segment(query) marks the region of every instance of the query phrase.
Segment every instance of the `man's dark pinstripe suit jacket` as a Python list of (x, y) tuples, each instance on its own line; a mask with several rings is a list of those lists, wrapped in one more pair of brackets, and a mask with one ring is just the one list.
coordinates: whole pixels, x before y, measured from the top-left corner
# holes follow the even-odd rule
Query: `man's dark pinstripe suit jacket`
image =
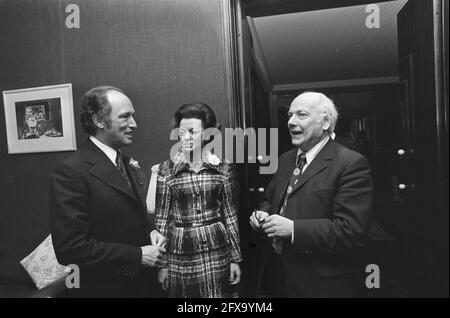
[(141, 267), (141, 246), (150, 244), (149, 232), (154, 229), (154, 225), (147, 221), (145, 198), (148, 179), (145, 173), (130, 166), (128, 157), (124, 156), (124, 161), (132, 187), (127, 182), (107, 156), (88, 139), (82, 148), (58, 165), (52, 172), (50, 190), (50, 210), (52, 239), (58, 261), (62, 264), (77, 264), (80, 269), (80, 289), (69, 289), (69, 296), (80, 297), (144, 297), (149, 295), (152, 277), (152, 273)]

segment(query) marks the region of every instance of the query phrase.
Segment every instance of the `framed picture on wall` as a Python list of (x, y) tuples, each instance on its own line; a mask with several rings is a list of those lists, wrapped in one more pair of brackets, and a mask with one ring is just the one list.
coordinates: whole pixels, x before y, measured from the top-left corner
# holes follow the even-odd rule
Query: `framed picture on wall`
[(9, 155), (10, 154), (44, 152), (69, 151), (76, 150), (76, 139), (74, 121), (72, 89), (71, 83), (67, 84), (3, 91), (8, 150)]

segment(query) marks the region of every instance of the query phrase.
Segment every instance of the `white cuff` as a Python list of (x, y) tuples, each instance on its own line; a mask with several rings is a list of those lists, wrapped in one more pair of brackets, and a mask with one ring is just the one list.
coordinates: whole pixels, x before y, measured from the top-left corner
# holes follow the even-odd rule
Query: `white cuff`
[(295, 244), (294, 243), (294, 221), (292, 221), (292, 232), (291, 241), (291, 245)]

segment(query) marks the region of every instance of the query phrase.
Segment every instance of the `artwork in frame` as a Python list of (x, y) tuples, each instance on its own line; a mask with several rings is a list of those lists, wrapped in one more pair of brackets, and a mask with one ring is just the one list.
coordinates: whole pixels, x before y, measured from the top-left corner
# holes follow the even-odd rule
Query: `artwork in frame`
[(74, 121), (72, 89), (72, 85), (69, 83), (58, 85), (3, 91), (3, 96), (8, 148), (8, 154), (42, 152), (71, 151), (76, 149), (76, 139)]

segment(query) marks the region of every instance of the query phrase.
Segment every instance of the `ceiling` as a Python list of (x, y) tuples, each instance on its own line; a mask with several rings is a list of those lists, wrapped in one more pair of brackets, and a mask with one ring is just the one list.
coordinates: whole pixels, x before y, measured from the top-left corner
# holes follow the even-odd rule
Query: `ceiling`
[[(298, 0), (241, 0), (242, 6), (245, 11), (245, 16), (257, 17), (284, 14), (296, 12), (312, 11), (332, 8), (352, 6), (374, 3), (374, 0)], [(394, 1), (392, 0), (379, 0), (379, 2)]]
[(348, 7), (253, 18), (249, 21), (254, 25), (252, 35), (262, 49), (262, 58), (272, 85), (348, 80), (364, 78), (385, 77), (397, 76), (397, 20), (396, 15), (407, 0), (398, 0), (378, 4), (380, 11), (380, 28), (374, 28), (370, 29), (366, 27), (366, 19), (370, 13), (366, 13), (366, 5)]

